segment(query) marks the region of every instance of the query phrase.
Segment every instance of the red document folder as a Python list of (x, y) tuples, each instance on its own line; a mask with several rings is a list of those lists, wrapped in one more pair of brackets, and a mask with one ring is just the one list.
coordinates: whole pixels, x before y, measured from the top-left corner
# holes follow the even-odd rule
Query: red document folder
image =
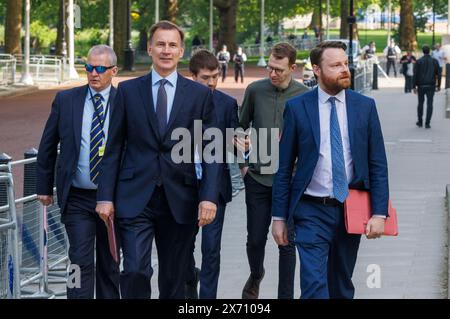
[[(360, 190), (350, 189), (349, 194), (344, 204), (344, 209), (346, 229), (349, 234), (366, 234), (366, 226), (372, 215), (371, 201), (369, 192)], [(391, 201), (389, 199), (388, 212), (388, 217), (386, 218), (384, 235), (394, 236), (398, 236), (398, 229), (396, 209), (392, 207)]]
[(115, 233), (114, 222), (114, 218), (113, 216), (109, 216), (108, 220), (107, 229), (109, 248), (111, 254), (115, 262), (118, 263), (119, 261), (118, 251)]

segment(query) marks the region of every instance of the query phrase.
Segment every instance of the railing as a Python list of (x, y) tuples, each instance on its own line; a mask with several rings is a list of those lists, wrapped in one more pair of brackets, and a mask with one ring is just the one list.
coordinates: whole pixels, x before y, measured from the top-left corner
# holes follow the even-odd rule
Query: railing
[(354, 91), (361, 93), (366, 93), (372, 89), (373, 81), (373, 66), (377, 63), (377, 59), (368, 59), (359, 61), (358, 65), (355, 70), (354, 85)]
[(15, 82), (16, 65), (17, 61), (15, 57), (9, 54), (0, 54), (0, 86), (5, 85), (14, 84)]
[[(19, 261), (15, 263), (18, 274), (19, 282), (15, 295), (5, 297), (10, 298), (53, 298), (59, 295), (65, 295), (65, 291), (54, 292), (49, 289), (49, 283), (59, 283), (63, 284), (66, 282), (68, 257), (67, 258), (68, 242), (65, 230), (60, 220), (59, 208), (55, 204), (45, 208), (37, 201), (36, 188), (36, 150), (25, 154), (26, 159), (13, 162), (6, 156), (2, 156), (3, 160), (7, 157), (6, 164), (0, 165), (0, 170), (10, 175), (12, 180), (12, 167), (24, 166), (24, 197), (13, 200), (12, 203), (0, 208), (14, 217), (17, 227), (17, 247), (15, 252)], [(5, 290), (5, 281), (0, 280), (0, 293)], [(14, 183), (10, 183), (7, 188), (9, 193), (14, 191)], [(4, 189), (0, 188), (0, 203), (3, 197)], [(0, 248), (6, 244), (0, 235)]]
[[(64, 71), (66, 68), (67, 64), (62, 56), (52, 55), (31, 55), (29, 67), (30, 67), (30, 72), (34, 82), (41, 83), (54, 83), (61, 84), (64, 80)], [(18, 64), (24, 67), (24, 55), (15, 55)]]

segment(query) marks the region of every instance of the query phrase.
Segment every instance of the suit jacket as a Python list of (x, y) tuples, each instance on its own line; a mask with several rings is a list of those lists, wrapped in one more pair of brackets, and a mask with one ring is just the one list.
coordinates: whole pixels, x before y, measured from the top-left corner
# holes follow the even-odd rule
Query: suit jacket
[(220, 91), (214, 89), (213, 94), (213, 99), (217, 120), (217, 126), (222, 132), (224, 138), (223, 149), (223, 160), (220, 166), (219, 190), (220, 197), (224, 204), (232, 201), (232, 189), (230, 173), (227, 161), (227, 153), (229, 152), (236, 153), (232, 140), (225, 140), (226, 136), (226, 129), (229, 128), (235, 129), (239, 127), (238, 110), (237, 100)]
[[(88, 86), (83, 86), (62, 91), (57, 93), (53, 102), (51, 112), (48, 119), (40, 142), (37, 160), (37, 194), (42, 195), (53, 195), (55, 165), (57, 157), (57, 147), (60, 142), (60, 153), (56, 170), (56, 178), (57, 200), (63, 214), (70, 188), (77, 169), (80, 149), (82, 129), (83, 113)], [(117, 90), (111, 85), (110, 98), (111, 111)]]
[[(273, 216), (283, 217), (287, 220), (291, 219), (296, 206), (311, 180), (319, 157), (320, 135), (319, 108), (318, 103), (318, 88), (288, 101), (284, 114), (284, 128), (280, 142), (280, 159), (278, 172), (276, 173), (273, 191)], [(372, 201), (372, 210), (375, 215), (386, 215), (388, 210), (388, 199), (389, 195), (387, 162), (381, 128), (374, 100), (350, 90), (346, 90), (346, 104), (350, 146), (354, 167), (354, 176), (349, 185), (350, 188), (370, 190)], [(297, 169), (293, 178), (292, 176), (294, 163), (297, 158)]]
[[(164, 137), (160, 136), (157, 117), (153, 106), (151, 72), (145, 76), (119, 83), (110, 123), (108, 139), (102, 165), (97, 196), (98, 201), (114, 201), (116, 216), (120, 218), (134, 218), (142, 212), (150, 200), (158, 181), (162, 181), (171, 212), (178, 223), (183, 224), (194, 223), (198, 217), (198, 202), (207, 200), (217, 204), (218, 194), (217, 180), (220, 166), (216, 163), (202, 163), (203, 177), (199, 186), (196, 177), (194, 161), (194, 120), (202, 120), (203, 130), (216, 126), (216, 117), (213, 106), (211, 90), (205, 86), (185, 78), (179, 74), (172, 108)], [(185, 155), (183, 150), (174, 152), (189, 157), (187, 162), (175, 163), (171, 156), (172, 149), (179, 141), (180, 135), (176, 128), (185, 128), (191, 133), (186, 142), (192, 149)], [(203, 141), (204, 148), (208, 141)], [(173, 132), (175, 141), (171, 139)]]

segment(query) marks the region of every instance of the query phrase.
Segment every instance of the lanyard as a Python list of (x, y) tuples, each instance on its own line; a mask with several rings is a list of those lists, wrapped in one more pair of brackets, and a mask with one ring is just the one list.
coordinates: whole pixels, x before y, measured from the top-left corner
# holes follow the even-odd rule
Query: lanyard
[(88, 92), (89, 90), (90, 95), (94, 110), (95, 115), (99, 121), (99, 125), (101, 126), (102, 138), (105, 139), (104, 126), (104, 122), (108, 113), (110, 102), (110, 95), (108, 98), (104, 112), (104, 118), (103, 122), (102, 120), (99, 113), (95, 106), (94, 97), (90, 88), (89, 86), (88, 88)]

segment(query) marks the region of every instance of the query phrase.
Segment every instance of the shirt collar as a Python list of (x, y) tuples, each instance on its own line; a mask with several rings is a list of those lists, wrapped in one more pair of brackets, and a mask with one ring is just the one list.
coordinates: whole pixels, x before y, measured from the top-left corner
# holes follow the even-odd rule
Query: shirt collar
[[(324, 104), (328, 103), (328, 101), (331, 96), (331, 95), (322, 90), (320, 86), (318, 86), (318, 94), (320, 103)], [(334, 96), (339, 102), (344, 103), (345, 103), (345, 91), (344, 89)]]
[[(106, 101), (109, 96), (111, 88), (111, 83), (108, 87), (103, 90), (99, 92), (96, 91), (89, 86), (90, 92), (91, 90), (92, 96), (93, 96), (98, 93), (101, 94)], [(90, 94), (88, 91), (88, 99), (90, 99)]]
[[(271, 83), (271, 84), (275, 91), (280, 92), (284, 92), (288, 90), (293, 84), (294, 80), (295, 79), (291, 76), (290, 82), (289, 83), (287, 87), (283, 89), (284, 88), (279, 88), (275, 86)], [(269, 80), (270, 82), (270, 77)]]
[[(175, 87), (177, 82), (178, 76), (178, 74), (176, 70), (173, 72), (168, 76), (163, 79), (166, 79), (171, 86)], [(152, 86), (156, 85), (163, 77), (159, 74), (158, 74), (154, 68), (153, 68), (151, 72), (152, 80)]]

